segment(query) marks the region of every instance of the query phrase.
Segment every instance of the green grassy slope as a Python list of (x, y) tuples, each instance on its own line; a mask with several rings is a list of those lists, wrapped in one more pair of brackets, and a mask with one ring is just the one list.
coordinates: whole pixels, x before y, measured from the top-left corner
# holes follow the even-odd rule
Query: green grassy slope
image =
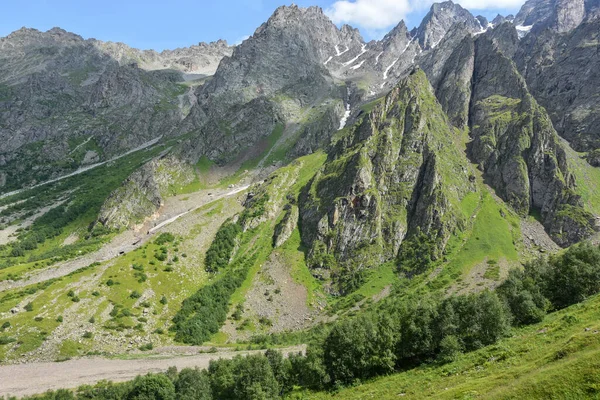
[(567, 399), (600, 398), (600, 390), (600, 296), (596, 296), (584, 302), (547, 316), (544, 322), (524, 328), (514, 330), (512, 336), (502, 340), (496, 344), (471, 353), (461, 355), (456, 361), (445, 365), (431, 364), (368, 382), (360, 386), (344, 389), (336, 393), (295, 393), (291, 398), (318, 399), (395, 399), (399, 398), (484, 399)]

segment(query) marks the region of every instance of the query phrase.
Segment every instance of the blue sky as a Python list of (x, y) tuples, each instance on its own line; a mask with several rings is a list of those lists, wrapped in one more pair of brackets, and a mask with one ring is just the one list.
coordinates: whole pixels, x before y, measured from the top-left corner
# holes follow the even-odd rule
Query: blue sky
[[(214, 1), (198, 0), (2, 0), (2, 13), (0, 17), (0, 37), (24, 26), (44, 30), (57, 26), (79, 34), (86, 38), (124, 42), (133, 47), (160, 50), (187, 46), (203, 41), (209, 42), (222, 38), (233, 44), (252, 34), (257, 27), (266, 20), (278, 6), (292, 3), (281, 0), (220, 0)], [(360, 29), (366, 40), (380, 37), (401, 19), (405, 19), (409, 28), (419, 24), (431, 4), (429, 0), (296, 0), (295, 4), (302, 6), (317, 5), (323, 7), (337, 24), (347, 23)], [(525, 0), (457, 0), (474, 13), (492, 17), (498, 13), (516, 13)]]

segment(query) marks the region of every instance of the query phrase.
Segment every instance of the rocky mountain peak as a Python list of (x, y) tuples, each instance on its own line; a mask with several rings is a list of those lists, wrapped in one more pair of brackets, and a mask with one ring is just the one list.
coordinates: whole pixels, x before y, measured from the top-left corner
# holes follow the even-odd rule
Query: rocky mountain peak
[(408, 36), (410, 36), (410, 34), (404, 20), (401, 20), (390, 32), (386, 34), (382, 40), (384, 42), (386, 42), (399, 35)]
[(481, 15), (476, 16), (476, 18), (484, 29), (485, 28), (489, 25), (489, 22), (487, 18)]
[(511, 14), (506, 16), (506, 17), (499, 14), (491, 21), (491, 22), (493, 26), (497, 26), (505, 22), (513, 22), (515, 18), (514, 15)]
[(313, 23), (317, 21), (328, 21), (330, 22), (323, 12), (322, 8), (317, 6), (313, 6), (305, 8), (293, 4), (289, 6), (281, 6), (277, 8), (265, 24), (262, 24), (273, 28), (289, 26), (291, 24), (312, 21)]
[(468, 30), (474, 33), (483, 30), (480, 21), (474, 17), (471, 13), (459, 5), (451, 1), (439, 3), (435, 3), (427, 14), (417, 30), (416, 35), (421, 46), (425, 50), (434, 48), (438, 45), (452, 25), (459, 22), (464, 22)]
[(53, 44), (58, 45), (66, 45), (82, 43), (84, 40), (81, 36), (67, 31), (59, 27), (55, 27), (45, 32), (32, 28), (23, 27), (18, 30), (13, 32), (4, 38), (0, 38), (0, 42), (9, 42), (14, 46), (21, 47), (19, 46), (44, 45), (44, 46)]
[[(523, 6), (515, 18), (515, 24), (519, 26), (536, 26), (536, 29), (540, 29), (549, 28), (559, 32), (567, 32), (573, 30), (582, 23), (586, 15), (586, 1), (584, 0), (529, 0)], [(587, 7), (588, 12), (592, 8), (589, 1)]]
[(364, 40), (361, 35), (359, 30), (350, 26), (350, 25), (345, 24), (341, 27), (340, 31), (343, 37), (346, 39), (351, 41), (364, 42)]

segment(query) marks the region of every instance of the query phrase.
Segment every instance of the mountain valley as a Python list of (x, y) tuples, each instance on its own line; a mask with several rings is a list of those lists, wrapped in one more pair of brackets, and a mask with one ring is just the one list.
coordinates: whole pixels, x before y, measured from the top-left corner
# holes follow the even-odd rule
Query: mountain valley
[[(141, 376), (128, 383), (48, 393), (37, 398), (183, 398), (184, 373), (151, 366), (152, 360), (176, 359), (185, 368), (184, 355), (199, 354), (206, 372), (195, 371), (206, 386), (190, 398), (428, 398), (591, 398), (598, 397), (597, 354), (597, 303), (600, 298), (600, 97), (600, 1), (528, 0), (516, 16), (499, 16), (491, 22), (450, 1), (434, 4), (419, 26), (410, 31), (403, 20), (380, 40), (365, 41), (357, 28), (335, 25), (320, 7), (281, 6), (248, 38), (232, 47), (222, 40), (163, 52), (134, 49), (124, 44), (87, 39), (56, 27), (45, 32), (23, 27), (0, 40), (0, 375), (21, 365), (97, 359), (131, 361), (136, 374), (97, 372), (97, 380), (63, 375), (64, 385), (29, 388), (0, 383), (0, 396), (27, 395), (106, 380), (123, 381), (139, 374), (172, 382), (173, 395), (133, 394)], [(247, 355), (225, 362), (237, 352)]]

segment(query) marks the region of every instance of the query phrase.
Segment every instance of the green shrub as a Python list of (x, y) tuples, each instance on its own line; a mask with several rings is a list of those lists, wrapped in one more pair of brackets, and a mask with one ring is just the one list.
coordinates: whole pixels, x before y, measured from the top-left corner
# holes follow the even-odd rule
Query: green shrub
[(212, 400), (212, 395), (209, 376), (207, 372), (197, 369), (185, 368), (179, 373), (175, 382), (175, 388), (178, 400)]
[(425, 272), (433, 265), (436, 255), (437, 250), (435, 238), (431, 235), (426, 234), (419, 229), (417, 229), (416, 233), (403, 241), (400, 247), (398, 258), (399, 263), (398, 265), (399, 271), (407, 276), (411, 277)]
[(498, 295), (505, 301), (511, 312), (514, 325), (523, 325), (536, 323), (542, 321), (546, 313), (550, 306), (549, 300), (544, 297), (538, 285), (521, 270), (514, 269), (509, 272), (507, 279), (497, 289)]
[(460, 341), (455, 335), (449, 335), (442, 338), (440, 342), (440, 350), (438, 358), (442, 363), (449, 363), (455, 361), (458, 356), (462, 353), (463, 349)]
[(34, 306), (32, 302), (27, 303), (24, 307), (25, 311), (30, 312), (34, 310)]
[(175, 239), (174, 235), (172, 233), (164, 232), (166, 233), (162, 233), (155, 239), (154, 243), (157, 245), (161, 246), (167, 243), (173, 242)]
[(12, 343), (16, 341), (16, 339), (11, 337), (4, 336), (0, 336), (0, 345), (4, 345)]
[(205, 256), (205, 267), (208, 272), (215, 272), (229, 264), (233, 249), (234, 249), (237, 236), (241, 233), (241, 227), (237, 224), (226, 222), (219, 229)]
[(335, 324), (325, 341), (323, 345), (324, 359), (324, 364), (333, 382), (342, 383), (350, 383), (358, 379), (363, 380), (373, 376), (389, 373), (394, 370), (396, 358), (394, 350), (397, 339), (397, 329), (389, 318), (382, 317), (375, 321), (366, 315), (360, 317)]
[(176, 333), (175, 339), (183, 343), (199, 345), (208, 340), (212, 335), (218, 331), (226, 319), (229, 306), (229, 300), (235, 291), (244, 281), (250, 267), (255, 260), (250, 259), (245, 261), (240, 261), (239, 266), (235, 267), (220, 279), (203, 287), (190, 297), (184, 300), (181, 308), (172, 320), (174, 324), (172, 328)]
[(148, 375), (136, 377), (132, 383), (132, 387), (126, 398), (129, 400), (176, 400), (174, 383), (166, 375), (158, 374), (148, 374)]
[(143, 345), (138, 348), (142, 351), (149, 351), (153, 349), (153, 345), (150, 341), (149, 343)]
[(243, 303), (238, 303), (236, 306), (235, 310), (232, 314), (232, 318), (237, 321), (241, 320), (243, 315), (244, 307), (243, 308)]
[(232, 359), (228, 360), (223, 359), (215, 361), (211, 361), (209, 365), (209, 372), (212, 390), (214, 398), (219, 399), (238, 399), (242, 400), (259, 399), (276, 399), (280, 398), (281, 386), (275, 377), (268, 359), (263, 354), (244, 357), (238, 356)]

